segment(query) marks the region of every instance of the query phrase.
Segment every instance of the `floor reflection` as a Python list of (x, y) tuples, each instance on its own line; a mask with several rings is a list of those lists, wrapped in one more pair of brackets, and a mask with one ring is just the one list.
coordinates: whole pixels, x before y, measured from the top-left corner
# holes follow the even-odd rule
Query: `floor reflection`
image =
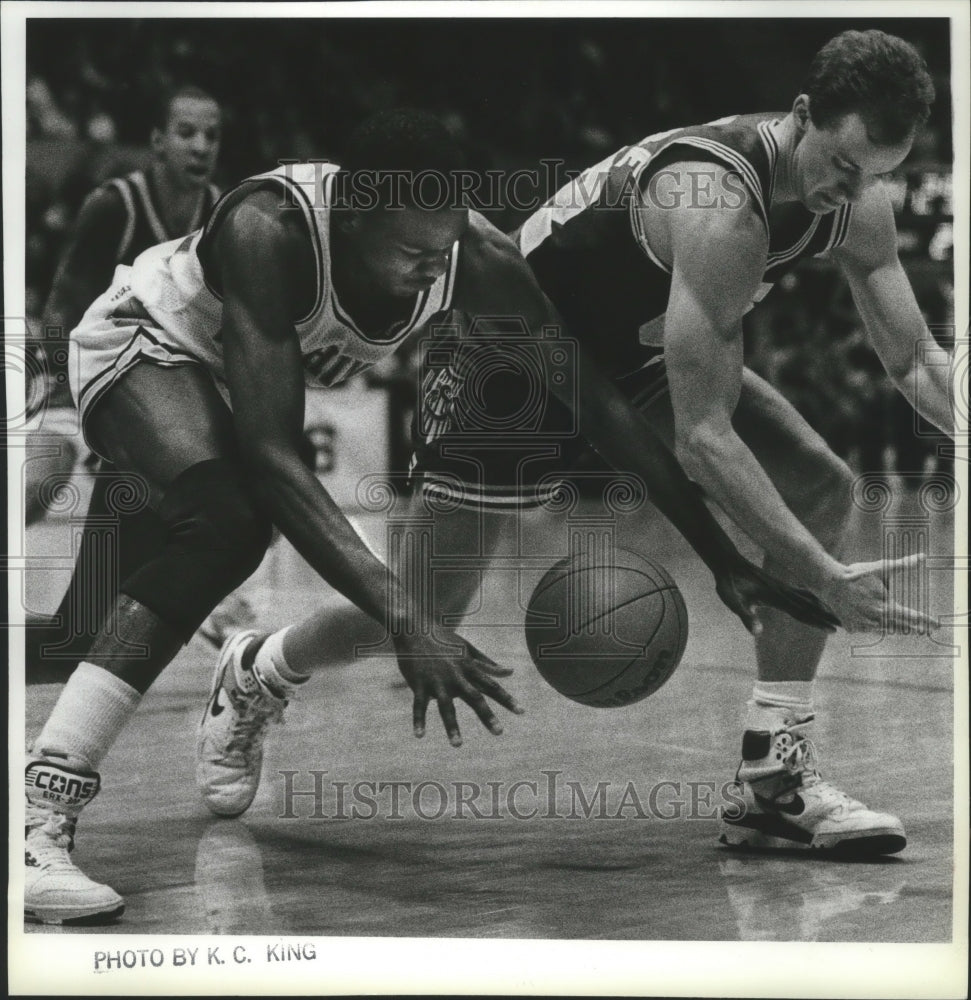
[[(727, 855), (719, 858), (719, 869), (737, 925), (739, 939), (753, 941), (815, 941), (826, 935), (839, 918), (867, 907), (896, 903), (906, 885), (903, 866), (893, 860), (876, 863), (842, 864), (806, 856), (768, 857)], [(860, 877), (854, 879), (854, 868)]]
[(263, 934), (277, 929), (277, 923), (266, 890), (262, 852), (247, 825), (239, 819), (213, 820), (200, 837), (196, 855), (195, 883), (203, 908), (208, 932), (215, 934)]

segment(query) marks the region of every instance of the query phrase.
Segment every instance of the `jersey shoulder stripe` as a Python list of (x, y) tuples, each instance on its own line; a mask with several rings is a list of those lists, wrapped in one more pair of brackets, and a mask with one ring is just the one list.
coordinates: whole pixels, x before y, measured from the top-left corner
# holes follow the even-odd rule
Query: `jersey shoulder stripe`
[(141, 171), (134, 171), (126, 177), (139, 200), (146, 219), (158, 243), (166, 242), (171, 238), (161, 220), (152, 197), (145, 174)]
[[(296, 168), (313, 167), (317, 164), (287, 164), (279, 168), (247, 178), (231, 189), (223, 193), (213, 208), (198, 238), (200, 245), (208, 243), (213, 231), (226, 214), (231, 203), (235, 203), (235, 197), (242, 189), (269, 183), (280, 185), (300, 210), (310, 232), (315, 259), (316, 285), (313, 305), (307, 315), (296, 321), (297, 325), (307, 322), (318, 312), (323, 301), (325, 288), (324, 249), (321, 244), (321, 237), (314, 205), (323, 205), (327, 199), (322, 187), (313, 186), (312, 194), (307, 193), (308, 182), (314, 181)], [(206, 288), (221, 302), (221, 297), (206, 279)], [(315, 176), (320, 177), (323, 184), (329, 183), (330, 177), (317, 172)]]
[(756, 206), (767, 230), (769, 225), (767, 203), (763, 191), (762, 183), (756, 170), (748, 158), (729, 146), (710, 138), (697, 135), (685, 135), (677, 138), (671, 145), (686, 145), (696, 147), (714, 155), (738, 172), (755, 198)]
[(126, 223), (115, 254), (116, 263), (122, 260), (130, 248), (135, 231), (137, 219), (137, 212), (132, 189), (127, 177), (110, 178), (106, 183), (106, 186), (116, 190), (122, 199), (126, 213)]

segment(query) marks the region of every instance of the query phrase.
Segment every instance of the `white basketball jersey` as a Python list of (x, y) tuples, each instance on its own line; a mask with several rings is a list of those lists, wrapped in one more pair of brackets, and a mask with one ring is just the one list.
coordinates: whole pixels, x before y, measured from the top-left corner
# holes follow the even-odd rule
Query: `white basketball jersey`
[[(308, 315), (296, 322), (307, 384), (326, 387), (337, 385), (396, 351), (407, 337), (450, 307), (458, 261), (459, 243), (453, 245), (448, 268), (431, 287), (416, 296), (409, 318), (394, 325), (380, 339), (364, 334), (339, 304), (331, 278), (330, 222), (337, 165), (323, 162), (290, 164), (243, 181), (240, 186), (272, 183), (280, 186), (285, 203), (302, 211), (312, 234), (317, 276), (315, 302)], [(186, 237), (150, 248), (136, 258), (128, 280), (131, 290), (167, 334), (173, 345), (198, 357), (219, 381), (226, 381), (221, 339), (222, 301), (206, 283), (198, 251), (201, 239), (223, 217), (226, 195), (214, 209), (205, 227)]]

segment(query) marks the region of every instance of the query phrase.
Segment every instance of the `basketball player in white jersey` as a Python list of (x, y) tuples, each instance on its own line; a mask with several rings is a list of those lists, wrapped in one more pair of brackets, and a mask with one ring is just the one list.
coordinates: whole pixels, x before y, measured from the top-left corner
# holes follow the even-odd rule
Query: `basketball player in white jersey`
[[(513, 235), (541, 288), (596, 367), (647, 417), (647, 424), (671, 442), (690, 477), (766, 552), (766, 570), (810, 588), (830, 606), (848, 631), (883, 630), (891, 623), (927, 630), (936, 623), (926, 611), (899, 606), (886, 598), (891, 574), (919, 565), (920, 558), (846, 566), (839, 559), (851, 508), (852, 474), (783, 397), (743, 366), (741, 316), (804, 257), (829, 255), (845, 274), (872, 341), (893, 381), (930, 422), (953, 435), (946, 366), (922, 364), (917, 346), (930, 337), (897, 255), (894, 216), (880, 178), (903, 162), (933, 98), (933, 87), (920, 57), (906, 42), (879, 32), (848, 32), (822, 48), (790, 112), (737, 116), (646, 138), (616, 153), (568, 184)], [(824, 633), (767, 607), (756, 642), (758, 677), (745, 719), (739, 777), (746, 814), (725, 819), (723, 842), (760, 848), (817, 849), (861, 855), (895, 854), (907, 844), (902, 823), (895, 816), (869, 809), (820, 777), (809, 733), (814, 716), (814, 679), (825, 641)], [(510, 477), (511, 464), (493, 440), (478, 452), (479, 479), (470, 481), (468, 455), (476, 445), (462, 446), (462, 428), (482, 419), (482, 398), (473, 399), (474, 380), (446, 367), (426, 385), (426, 399), (451, 401), (432, 434), (415, 436), (423, 486), (471, 512), (464, 534), (454, 512), (448, 516), (457, 539), (497, 533), (495, 513), (533, 504), (543, 478)], [(312, 621), (266, 639), (260, 652), (308, 667), (330, 627), (323, 616)], [(470, 572), (436, 592), (435, 620), (462, 610), (476, 579)], [(561, 454), (529, 466), (540, 477), (569, 471)], [(220, 805), (207, 786), (202, 753), (203, 793), (212, 808)], [(447, 534), (436, 534), (437, 552), (445, 557)], [(504, 400), (505, 413), (522, 409), (526, 402)], [(510, 298), (509, 312), (523, 307)]]
[[(436, 700), (451, 742), (460, 743), (453, 698), (465, 700), (491, 732), (502, 732), (486, 697), (517, 713), (517, 703), (495, 678), (506, 671), (460, 639), (446, 656), (414, 597), (371, 552), (300, 456), (305, 381), (330, 387), (380, 360), (453, 306), (485, 317), (516, 309), (536, 332), (553, 316), (513, 244), (478, 219), (473, 227), (454, 190), (442, 204), (426, 209), (409, 181), (433, 170), (449, 185), (463, 163), (455, 145), (438, 122), (418, 112), (388, 112), (365, 123), (350, 145), (344, 169), (325, 163), (290, 165), (245, 181), (222, 198), (200, 231), (143, 252), (90, 307), (72, 335), (80, 360), (72, 387), (89, 445), (121, 470), (142, 476), (166, 533), (161, 548), (128, 577), (87, 657), (72, 674), (34, 745), (27, 769), (26, 915), (41, 921), (103, 920), (122, 912), (122, 898), (76, 869), (70, 857), (77, 815), (100, 788), (97, 768), (148, 688), (219, 600), (249, 575), (260, 562), (275, 523), (314, 569), (376, 622), (389, 625), (401, 670), (414, 692), (414, 732), (423, 735), (428, 700)], [(821, 628), (836, 622), (810, 595), (776, 582), (740, 556), (638, 414), (605, 379), (581, 398), (580, 428), (616, 466), (631, 469), (653, 483), (653, 497), (713, 569), (723, 601), (749, 620), (757, 603), (770, 602)], [(209, 706), (205, 764), (212, 802), (224, 812), (243, 811), (256, 789), (262, 730), (307, 676), (288, 664), (273, 640), (263, 643), (259, 664), (221, 657)], [(378, 203), (363, 207), (355, 180), (380, 178)]]
[[(109, 285), (117, 265), (129, 265), (146, 248), (191, 232), (208, 216), (219, 194), (211, 179), (216, 166), (221, 134), (221, 107), (211, 95), (196, 86), (183, 86), (163, 94), (152, 111), (150, 141), (152, 157), (147, 168), (109, 179), (89, 194), (82, 204), (59, 263), (42, 320), (44, 338), (38, 346), (43, 391), (35, 404), (37, 429), (33, 440), (56, 454), (31, 459), (26, 466), (26, 525), (37, 522), (47, 513), (39, 495), (45, 480), (69, 480), (78, 458), (78, 415), (69, 387), (70, 352), (65, 341), (91, 303)], [(97, 535), (86, 529), (79, 547), (76, 572), (50, 624), (32, 621), (26, 635), (28, 681), (63, 679), (78, 664), (94, 634), (88, 630), (89, 617), (77, 613), (107, 588), (91, 585), (96, 577), (104, 584), (109, 573), (91, 560), (99, 558)], [(123, 579), (160, 544), (161, 526), (152, 510), (124, 512), (109, 508), (108, 495), (115, 478), (103, 462), (93, 487), (88, 516), (94, 521), (107, 516), (118, 522), (118, 578)]]

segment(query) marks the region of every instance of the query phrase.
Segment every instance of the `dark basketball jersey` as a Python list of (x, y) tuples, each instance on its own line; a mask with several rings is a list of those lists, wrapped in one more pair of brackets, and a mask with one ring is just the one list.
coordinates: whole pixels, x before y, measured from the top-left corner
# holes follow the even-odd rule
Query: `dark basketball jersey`
[(125, 204), (126, 214), (125, 228), (120, 235), (115, 263), (130, 265), (141, 252), (150, 247), (193, 232), (207, 219), (219, 195), (218, 189), (213, 185), (206, 185), (196, 216), (183, 232), (168, 232), (162, 220), (162, 215), (157, 206), (158, 198), (151, 181), (150, 174), (144, 171), (136, 170), (122, 177), (112, 178), (105, 182), (105, 186), (117, 191)]
[[(158, 197), (148, 171), (136, 170), (124, 176), (107, 179), (99, 190), (112, 190), (118, 193), (124, 206), (124, 219), (118, 232), (113, 265), (130, 265), (139, 254), (150, 247), (186, 234), (177, 232), (171, 233), (165, 227), (158, 205)], [(41, 391), (28, 380), (28, 398), (36, 401), (29, 407), (29, 416), (33, 416), (41, 407), (73, 406), (68, 383), (65, 352), (51, 350), (39, 343), (34, 350), (36, 368), (41, 374), (44, 387)], [(194, 231), (207, 219), (219, 196), (219, 190), (209, 183), (203, 191), (195, 217), (186, 232)], [(111, 272), (105, 276), (105, 288), (111, 282)]]
[(769, 113), (726, 118), (714, 122), (653, 135), (620, 150), (568, 183), (513, 235), (541, 285), (564, 318), (569, 335), (579, 338), (610, 375), (619, 375), (636, 369), (656, 352), (658, 330), (669, 301), (671, 269), (653, 253), (641, 228), (639, 209), (644, 203), (672, 207), (672, 197), (694, 197), (697, 193), (687, 189), (678, 196), (658, 183), (662, 168), (675, 162), (702, 161), (726, 167), (732, 173), (721, 190), (713, 191), (701, 175), (697, 180), (704, 198), (716, 196), (741, 207), (747, 197), (769, 232), (769, 250), (762, 282), (752, 305), (801, 259), (827, 252), (845, 240), (851, 208), (847, 205), (827, 215), (815, 215), (796, 202), (772, 206), (772, 193), (779, 151), (777, 133), (785, 114)]

